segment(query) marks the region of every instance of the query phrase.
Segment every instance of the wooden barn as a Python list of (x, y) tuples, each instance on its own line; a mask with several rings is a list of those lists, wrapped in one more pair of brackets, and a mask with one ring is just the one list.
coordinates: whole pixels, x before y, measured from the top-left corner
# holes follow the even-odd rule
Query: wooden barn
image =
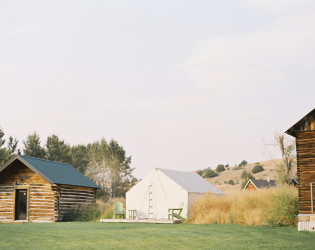
[(296, 138), (297, 164), (297, 168), (299, 203), (299, 230), (310, 230), (310, 222), (311, 214), (314, 214), (315, 184), (315, 109), (314, 109), (296, 123), (286, 131), (286, 133)]
[(93, 182), (87, 178), (69, 164), (51, 161), (25, 156), (17, 155), (0, 168), (0, 222), (49, 222), (62, 221), (65, 214), (72, 210), (75, 205), (86, 203), (91, 203), (95, 202), (95, 197), (96, 191), (99, 187)]
[(274, 180), (258, 180), (250, 179), (247, 183), (243, 189), (243, 191), (249, 191), (256, 190), (261, 191), (263, 189), (267, 189), (271, 187), (276, 187), (276, 181)]

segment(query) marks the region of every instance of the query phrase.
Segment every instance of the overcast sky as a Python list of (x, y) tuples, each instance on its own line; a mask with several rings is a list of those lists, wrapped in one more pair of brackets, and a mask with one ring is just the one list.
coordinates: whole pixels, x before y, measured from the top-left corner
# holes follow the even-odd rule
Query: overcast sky
[(270, 159), (264, 148), (264, 142), (271, 142), (275, 130), (283, 132), (314, 108), (315, 80), (315, 1), (291, 0), (229, 0), (205, 1), (199, 0), (119, 1), (77, 1), (26, 1), (0, 0), (0, 125), (6, 134), (15, 136), (21, 141), (35, 130), (45, 142), (47, 136), (54, 133), (70, 144), (88, 143), (103, 138), (117, 140), (132, 157), (132, 165), (136, 168), (135, 174), (139, 179), (156, 167), (187, 171), (215, 166), (221, 163), (233, 165), (244, 160), (254, 162)]

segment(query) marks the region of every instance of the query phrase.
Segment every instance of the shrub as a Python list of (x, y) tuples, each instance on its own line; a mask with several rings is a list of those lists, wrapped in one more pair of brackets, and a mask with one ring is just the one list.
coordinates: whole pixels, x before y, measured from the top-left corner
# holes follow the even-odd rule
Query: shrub
[(292, 190), (286, 188), (282, 188), (279, 192), (272, 197), (272, 206), (269, 208), (267, 220), (268, 224), (272, 226), (283, 226), (296, 225), (297, 223), (297, 216), (299, 212), (298, 198), (296, 194), (296, 191), (292, 193)]
[(225, 171), (225, 168), (223, 164), (219, 164), (216, 168), (216, 172), (221, 172)]
[(78, 205), (76, 206), (70, 211), (65, 214), (63, 218), (63, 221), (93, 221), (97, 218), (100, 217), (101, 212), (96, 204), (81, 204), (83, 205)]
[(278, 176), (278, 180), (277, 180), (279, 184), (282, 184), (286, 182), (285, 172), (284, 165), (282, 162), (280, 165), (279, 163), (276, 167), (276, 171)]
[(247, 161), (245, 160), (243, 160), (239, 165), (239, 167), (246, 166), (247, 165)]
[(243, 189), (249, 180), (250, 179), (255, 179), (255, 177), (251, 174), (245, 170), (243, 170), (241, 174), (241, 179), (245, 179), (244, 180), (241, 185), (241, 189)]
[(203, 175), (203, 171), (201, 170), (197, 170), (196, 173), (202, 177)]
[(228, 181), (228, 184), (233, 185), (235, 185), (234, 181), (231, 179)]
[(257, 164), (253, 167), (252, 172), (253, 174), (258, 173), (264, 171), (264, 170), (263, 166), (259, 163), (255, 163)]
[(207, 178), (211, 178), (217, 176), (217, 173), (213, 170), (210, 168), (208, 168), (203, 171), (204, 172), (203, 177)]
[(246, 179), (248, 174), (249, 173), (245, 170), (243, 170), (241, 174), (241, 179)]

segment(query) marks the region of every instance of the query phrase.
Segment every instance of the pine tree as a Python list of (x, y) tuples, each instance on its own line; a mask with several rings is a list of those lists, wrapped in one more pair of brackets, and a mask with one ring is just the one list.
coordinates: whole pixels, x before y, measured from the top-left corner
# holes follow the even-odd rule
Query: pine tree
[(23, 149), (23, 153), (24, 155), (39, 158), (45, 158), (46, 154), (45, 150), (44, 149), (41, 145), (41, 143), (39, 135), (35, 132), (32, 134), (28, 135), (27, 139), (24, 141), (23, 142), (24, 147)]

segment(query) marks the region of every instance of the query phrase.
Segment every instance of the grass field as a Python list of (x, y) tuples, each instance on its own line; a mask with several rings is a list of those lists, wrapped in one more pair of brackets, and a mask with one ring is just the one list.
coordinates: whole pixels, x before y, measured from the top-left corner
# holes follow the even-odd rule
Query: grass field
[(305, 232), (298, 232), (296, 228), (292, 227), (275, 228), (269, 227), (261, 227), (230, 225), (222, 225), (214, 224), (210, 225), (166, 224), (134, 224), (128, 223), (124, 224), (83, 222), (71, 222), (67, 223), (35, 224), (30, 223), (20, 224), (0, 224), (0, 248), (3, 249), (113, 249), (121, 248), (136, 249), (184, 249), (210, 248), (241, 249), (278, 249), (283, 248), (314, 249), (315, 243), (315, 233)]

